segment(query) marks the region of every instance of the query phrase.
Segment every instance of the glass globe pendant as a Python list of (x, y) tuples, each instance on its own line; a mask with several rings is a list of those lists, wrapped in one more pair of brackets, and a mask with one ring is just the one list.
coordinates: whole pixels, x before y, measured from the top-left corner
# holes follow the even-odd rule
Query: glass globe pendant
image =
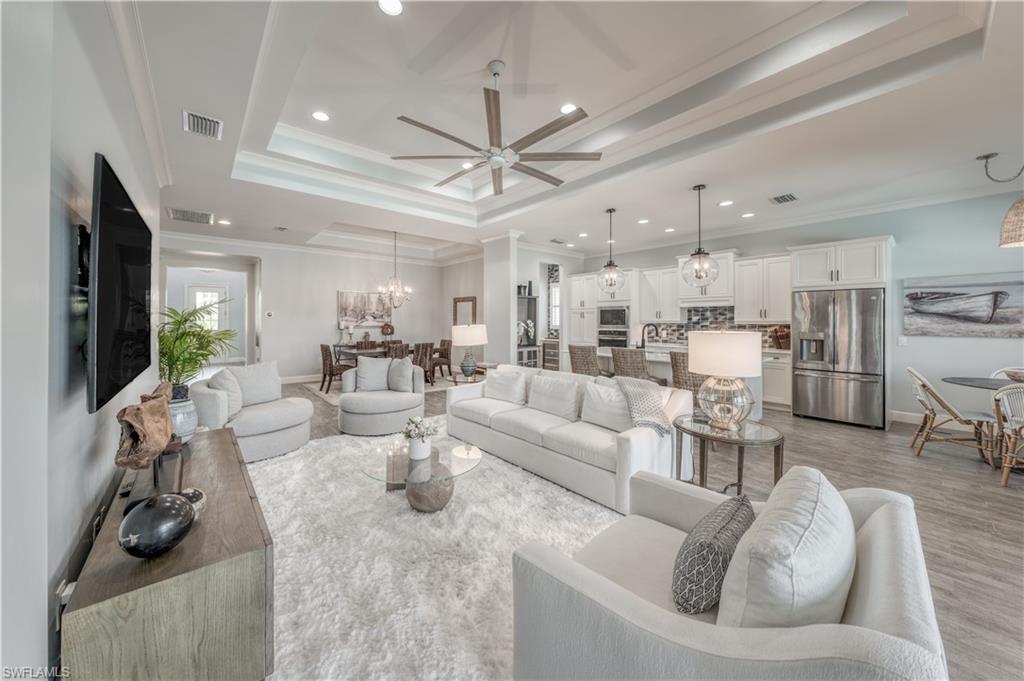
[(608, 239), (609, 251), (609, 260), (598, 274), (597, 281), (600, 290), (605, 293), (612, 294), (622, 290), (625, 285), (625, 275), (621, 269), (614, 261), (612, 253), (613, 238), (612, 233), (612, 216), (617, 211), (613, 207), (605, 210), (609, 217), (609, 235)]
[(378, 293), (385, 306), (393, 309), (397, 309), (405, 302), (411, 298), (412, 290), (410, 287), (404, 285), (397, 274), (397, 232), (394, 232), (393, 276), (386, 282), (384, 286), (378, 287)]
[(719, 266), (712, 256), (702, 247), (701, 191), (707, 187), (701, 183), (691, 188), (698, 192), (698, 245), (681, 267), (681, 276), (688, 285), (695, 288), (704, 288), (717, 280), (719, 273)]

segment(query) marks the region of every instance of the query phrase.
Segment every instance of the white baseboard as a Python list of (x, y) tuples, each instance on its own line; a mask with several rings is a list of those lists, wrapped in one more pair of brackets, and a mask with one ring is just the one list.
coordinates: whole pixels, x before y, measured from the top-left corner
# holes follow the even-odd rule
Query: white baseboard
[[(924, 415), (920, 413), (892, 410), (890, 413), (893, 421), (908, 423), (916, 426), (920, 424)], [(940, 430), (954, 430), (959, 431), (972, 432), (971, 428), (955, 422), (950, 422), (942, 426)]]
[(322, 376), (318, 374), (314, 374), (312, 375), (305, 375), (284, 377), (280, 378), (283, 384), (297, 384), (316, 382), (318, 383)]

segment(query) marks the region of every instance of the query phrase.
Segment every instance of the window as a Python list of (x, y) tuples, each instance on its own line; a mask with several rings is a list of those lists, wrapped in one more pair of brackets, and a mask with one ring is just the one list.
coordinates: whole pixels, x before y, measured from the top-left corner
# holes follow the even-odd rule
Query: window
[[(199, 308), (209, 304), (216, 303), (219, 299), (217, 291), (205, 290), (196, 290), (194, 293), (194, 308)], [(215, 305), (208, 310), (201, 322), (203, 327), (210, 330), (216, 330), (220, 329), (220, 306)]]
[(558, 282), (549, 284), (549, 329), (560, 329), (560, 286)]

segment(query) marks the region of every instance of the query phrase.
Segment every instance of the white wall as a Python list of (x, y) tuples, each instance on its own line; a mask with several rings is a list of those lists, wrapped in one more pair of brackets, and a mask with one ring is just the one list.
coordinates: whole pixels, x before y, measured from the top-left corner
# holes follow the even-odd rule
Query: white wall
[[(277, 361), (282, 378), (320, 377), (319, 343), (336, 343), (341, 336), (337, 326), (336, 302), (338, 290), (375, 290), (390, 274), (390, 259), (325, 252), (303, 247), (292, 247), (228, 239), (210, 240), (165, 231), (162, 245), (177, 252), (191, 250), (259, 258), (261, 263), (261, 341), (262, 361)], [(399, 274), (405, 284), (413, 287), (413, 299), (394, 312), (395, 337), (409, 343), (431, 341), (435, 343), (450, 336), (450, 327), (438, 302), (442, 297), (441, 268), (419, 264), (406, 264), (399, 261)]]
[(484, 245), (483, 267), (488, 343), (485, 353), (486, 360), (490, 362), (503, 363), (514, 363), (516, 358), (515, 324), (516, 320), (516, 299), (515, 284), (518, 272), (517, 257), (518, 253), (517, 244), (519, 233), (512, 233), (490, 239)]
[(584, 258), (560, 253), (553, 253), (547, 250), (537, 249), (526, 243), (519, 243), (517, 263), (517, 284), (526, 285), (529, 281), (533, 281), (533, 293), (538, 296), (537, 307), (538, 324), (536, 338), (538, 342), (547, 336), (548, 329), (547, 325), (548, 321), (547, 310), (548, 301), (547, 280), (547, 265), (552, 264), (563, 266), (563, 276), (583, 272)]
[(223, 327), (237, 332), (233, 344), (236, 348), (228, 354), (228, 358), (244, 359), (247, 345), (246, 331), (247, 311), (247, 274), (241, 271), (215, 270), (196, 268), (167, 267), (164, 286), (166, 294), (164, 305), (180, 310), (192, 306), (192, 301), (186, 299), (188, 286), (193, 285), (202, 285), (223, 287), (227, 289), (227, 296), (230, 300), (227, 306), (227, 324)]

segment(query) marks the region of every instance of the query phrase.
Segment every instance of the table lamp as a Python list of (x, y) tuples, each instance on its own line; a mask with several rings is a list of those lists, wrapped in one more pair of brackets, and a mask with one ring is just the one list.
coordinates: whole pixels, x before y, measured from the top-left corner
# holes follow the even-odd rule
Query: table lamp
[(701, 331), (687, 333), (689, 371), (709, 376), (698, 390), (697, 401), (701, 409), (707, 416), (712, 427), (733, 430), (739, 430), (743, 422), (749, 415), (754, 403), (753, 393), (742, 379), (762, 376), (762, 342), (760, 332), (730, 331)]
[(468, 325), (453, 325), (452, 330), (452, 347), (465, 347), (465, 354), (460, 366), (463, 375), (468, 379), (476, 373), (477, 364), (472, 352), (472, 347), (486, 345), (488, 341), (485, 324), (470, 324)]

